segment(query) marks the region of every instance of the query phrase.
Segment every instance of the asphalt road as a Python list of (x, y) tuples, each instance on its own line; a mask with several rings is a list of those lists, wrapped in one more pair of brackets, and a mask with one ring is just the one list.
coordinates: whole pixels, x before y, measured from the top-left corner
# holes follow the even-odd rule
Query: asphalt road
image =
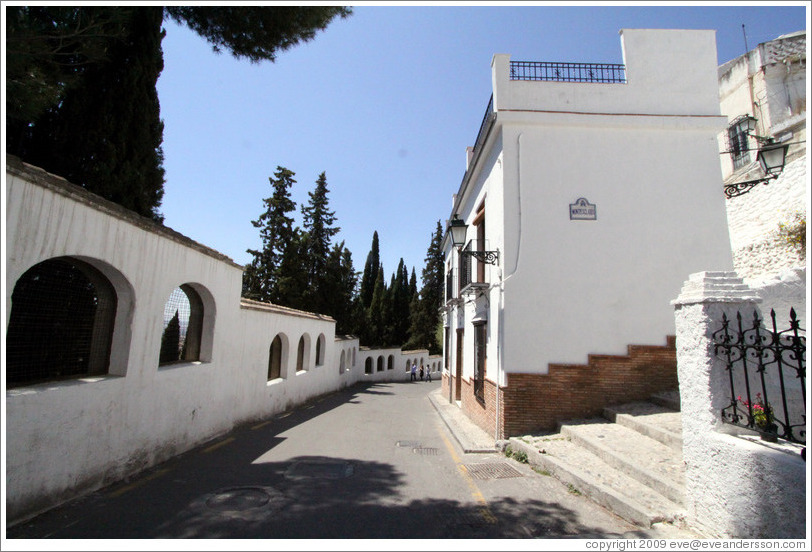
[(569, 538), (646, 538), (646, 534), (551, 478), (500, 454), (463, 454), (426, 396), (440, 385), (438, 381), (359, 385), (327, 396), (269, 420), (246, 425), (130, 479), (92, 493), (6, 530), (10, 539), (297, 538), (320, 539), (343, 538), (372, 539)]

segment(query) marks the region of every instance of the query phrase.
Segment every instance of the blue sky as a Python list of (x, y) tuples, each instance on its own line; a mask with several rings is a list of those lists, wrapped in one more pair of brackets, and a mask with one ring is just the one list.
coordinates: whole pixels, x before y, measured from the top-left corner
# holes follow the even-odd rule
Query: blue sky
[(375, 230), (379, 233), (381, 258), (388, 279), (401, 257), (420, 276), (429, 242), (438, 220), (444, 225), (465, 169), (465, 147), (472, 146), (491, 93), (490, 61), (494, 53), (509, 53), (512, 60), (608, 63), (622, 63), (620, 28), (715, 29), (719, 64), (745, 53), (744, 23), (749, 50), (780, 35), (806, 29), (809, 17), (804, 2), (735, 3), (613, 6), (605, 3), (557, 5), (537, 3), (451, 4), (440, 6), (436, 4), (357, 4), (351, 17), (335, 21), (312, 41), (280, 53), (275, 63), (252, 64), (225, 54), (216, 55), (202, 38), (167, 20), (163, 46), (165, 65), (158, 87), (164, 130), (165, 195), (161, 209), (166, 225), (244, 264), (252, 259), (244, 250), (261, 246), (258, 231), (250, 223), (262, 212), (262, 199), (272, 194), (268, 179), (280, 165), (297, 173), (292, 195), (300, 209), (320, 173), (326, 171), (330, 203), (342, 231), (335, 237), (351, 250), (356, 270), (362, 271)]

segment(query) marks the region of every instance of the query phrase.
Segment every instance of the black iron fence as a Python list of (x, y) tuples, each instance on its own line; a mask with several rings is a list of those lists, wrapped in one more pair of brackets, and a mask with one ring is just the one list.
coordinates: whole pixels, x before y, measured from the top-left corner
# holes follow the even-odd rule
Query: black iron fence
[(510, 61), (510, 80), (546, 81), (592, 83), (626, 83), (625, 65), (619, 64), (572, 63)]
[(806, 445), (805, 333), (798, 321), (795, 310), (790, 309), (790, 328), (779, 332), (777, 328), (775, 310), (770, 313), (772, 329), (765, 327), (757, 311), (753, 313), (752, 322), (747, 324), (739, 311), (734, 322), (724, 315), (721, 328), (713, 334), (716, 355), (725, 361), (730, 391), (730, 404), (721, 410), (723, 422), (757, 431), (764, 438), (770, 440), (779, 438)]

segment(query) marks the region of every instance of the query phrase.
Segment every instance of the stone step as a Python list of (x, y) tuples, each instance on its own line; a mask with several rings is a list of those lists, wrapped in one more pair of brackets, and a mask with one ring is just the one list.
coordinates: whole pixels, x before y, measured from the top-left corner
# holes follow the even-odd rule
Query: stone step
[(601, 419), (580, 420), (560, 425), (560, 433), (575, 443), (583, 447), (619, 472), (634, 479), (677, 504), (684, 504), (684, 466), (681, 453), (668, 446), (627, 427)]
[(528, 462), (541, 472), (555, 477), (570, 488), (571, 492), (579, 492), (623, 518), (642, 527), (649, 527), (660, 522), (682, 524), (686, 513), (681, 505), (677, 504), (609, 464), (582, 446), (560, 433), (548, 436), (515, 438), (510, 439), (510, 446), (515, 450), (522, 450), (527, 454)]
[(672, 390), (654, 394), (650, 397), (651, 402), (675, 411), (681, 411), (680, 402), (680, 397), (679, 390)]
[(603, 417), (610, 421), (634, 430), (642, 434), (670, 447), (681, 454), (682, 450), (682, 430), (681, 413), (655, 403), (647, 402), (638, 402), (604, 408)]

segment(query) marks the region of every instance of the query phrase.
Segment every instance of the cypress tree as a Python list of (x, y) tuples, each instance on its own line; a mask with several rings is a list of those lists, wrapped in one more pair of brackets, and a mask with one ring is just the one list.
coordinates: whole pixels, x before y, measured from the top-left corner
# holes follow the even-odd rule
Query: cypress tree
[(294, 228), (290, 240), (284, 244), (282, 258), (277, 272), (276, 293), (275, 303), (300, 310), (309, 310), (309, 305), (306, 298), (308, 285), (306, 236), (298, 228)]
[(344, 245), (344, 241), (332, 247), (327, 266), (327, 274), (332, 276), (326, 280), (326, 289), (327, 307), (324, 312), (336, 319), (336, 334), (343, 334), (353, 332), (354, 299), (357, 277), (352, 262), (351, 253)]
[(436, 229), (432, 236), (425, 260), (426, 264), (422, 272), (423, 285), (418, 298), (413, 298), (411, 313), (410, 338), (409, 345), (412, 347), (427, 348), (431, 354), (436, 354), (442, 351), (437, 338), (437, 328), (440, 323), (440, 316), (439, 309), (442, 303), (443, 295), (443, 277), (444, 267), (441, 246), (443, 233), (439, 220)]
[(164, 220), (158, 210), (163, 194), (164, 177), (162, 143), (163, 124), (160, 118), (156, 84), (163, 67), (161, 43), (164, 33), (161, 28), (164, 8), (156, 7), (131, 8), (124, 39), (110, 43), (109, 61), (95, 64), (86, 69), (80, 82), (67, 91), (58, 107), (50, 110), (31, 128), (32, 136), (30, 146), (25, 152), (27, 161), (59, 175), (135, 212), (159, 221)]
[(326, 175), (323, 171), (317, 179), (314, 191), (309, 193), (308, 204), (302, 208), (305, 239), (305, 256), (307, 279), (308, 284), (305, 295), (306, 299), (306, 309), (315, 312), (324, 312), (329, 302), (328, 294), (330, 286), (328, 281), (333, 275), (329, 274), (326, 270), (330, 254), (331, 242), (332, 237), (339, 232), (340, 228), (332, 226), (336, 220), (333, 212), (328, 209), (327, 186)]
[(377, 275), (374, 286), (372, 301), (368, 310), (369, 340), (369, 344), (373, 346), (382, 346), (386, 344), (385, 315), (384, 305), (386, 298), (386, 290), (384, 282), (383, 267), (380, 265)]
[(180, 334), (179, 313), (176, 309), (176, 313), (166, 326), (162, 335), (161, 346), (160, 350), (159, 363), (165, 363), (177, 361), (180, 357)]
[(372, 301), (375, 283), (377, 279), (380, 262), (378, 231), (374, 231), (371, 248), (368, 254), (365, 265), (361, 282), (360, 295), (361, 301), (364, 308), (369, 308)]
[(259, 228), (262, 245), (262, 250), (247, 250), (253, 257), (252, 261), (246, 268), (243, 279), (243, 296), (256, 300), (276, 302), (281, 299), (278, 289), (279, 268), (286, 246), (293, 239), (293, 219), (289, 214), (297, 207), (290, 197), (290, 187), (296, 183), (293, 172), (278, 165), (273, 179), (269, 177), (269, 182), (273, 190), (272, 196), (263, 200), (266, 210), (252, 224), (255, 228)]

